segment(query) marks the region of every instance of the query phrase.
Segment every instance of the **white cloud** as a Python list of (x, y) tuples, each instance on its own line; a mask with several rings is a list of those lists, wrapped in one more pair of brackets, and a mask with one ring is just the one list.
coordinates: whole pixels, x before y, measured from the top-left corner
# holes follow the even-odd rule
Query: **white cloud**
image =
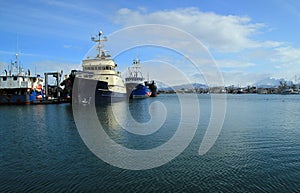
[[(221, 51), (237, 51), (248, 48), (253, 48), (263, 46), (263, 43), (253, 40), (251, 36), (258, 33), (265, 25), (261, 23), (253, 23), (249, 17), (228, 15), (224, 16), (209, 12), (202, 12), (196, 8), (192, 7), (190, 8), (185, 8), (173, 10), (158, 11), (150, 13), (142, 12), (138, 10), (136, 11), (125, 8), (119, 10), (115, 16), (114, 21), (116, 23), (125, 26), (130, 26), (140, 24), (161, 24), (174, 26), (186, 31), (194, 35), (209, 47)], [(276, 42), (265, 42), (266, 45), (271, 46), (277, 45)]]
[(246, 62), (237, 60), (219, 60), (215, 62), (217, 63), (219, 67), (224, 68), (239, 68), (252, 67), (257, 65), (255, 64), (250, 62)]
[(286, 47), (281, 47), (274, 49), (274, 55), (269, 60), (277, 65), (275, 67), (277, 70), (276, 74), (274, 74), (274, 77), (279, 78), (284, 78), (288, 80), (294, 80), (295, 75), (300, 76), (300, 48), (296, 48), (288, 46)]
[(299, 67), (300, 61), (300, 49), (288, 46), (289, 47), (280, 47), (275, 49), (277, 58), (275, 58), (285, 64), (290, 65), (294, 65), (298, 64), (298, 68)]
[[(266, 34), (263, 32), (272, 33), (272, 32), (267, 24), (254, 22), (250, 17), (245, 16), (221, 15), (210, 12), (202, 12), (197, 8), (191, 7), (189, 8), (181, 8), (173, 10), (160, 10), (148, 13), (146, 9), (136, 9), (134, 10), (126, 8), (121, 9), (115, 14), (114, 23), (127, 27), (143, 24), (160, 24), (177, 28), (194, 36), (208, 47), (212, 55), (218, 56), (216, 62), (224, 74), (225, 84), (252, 84), (260, 79), (272, 76), (272, 77), (289, 79), (296, 74), (300, 74), (299, 70), (300, 60), (300, 49), (292, 47), (286, 42), (275, 41), (271, 39), (262, 39)], [(178, 34), (174, 33), (170, 34), (162, 29), (157, 31), (138, 31), (134, 37), (140, 44), (147, 43), (147, 37), (152, 37), (151, 43), (154, 43), (166, 45), (188, 55), (192, 55), (196, 59), (195, 63), (198, 64), (209, 78), (209, 66), (211, 63), (211, 58), (199, 54), (205, 50), (199, 51), (195, 45), (188, 43)], [(177, 61), (167, 61), (173, 64)]]

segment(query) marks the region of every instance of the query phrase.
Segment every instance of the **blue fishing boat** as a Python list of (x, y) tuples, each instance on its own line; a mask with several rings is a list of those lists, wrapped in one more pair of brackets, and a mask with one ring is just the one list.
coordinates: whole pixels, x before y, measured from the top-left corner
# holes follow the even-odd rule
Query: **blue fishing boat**
[(131, 94), (132, 96), (132, 98), (146, 98), (151, 96), (151, 92), (149, 88), (143, 84), (138, 84), (133, 90)]
[(143, 76), (142, 72), (141, 71), (140, 61), (137, 56), (133, 61), (133, 62), (132, 66), (128, 67), (127, 74), (128, 74), (126, 78), (125, 79), (125, 84), (127, 92), (128, 97), (132, 99), (133, 98), (145, 98), (150, 97), (152, 93), (150, 89), (148, 87), (147, 82)]

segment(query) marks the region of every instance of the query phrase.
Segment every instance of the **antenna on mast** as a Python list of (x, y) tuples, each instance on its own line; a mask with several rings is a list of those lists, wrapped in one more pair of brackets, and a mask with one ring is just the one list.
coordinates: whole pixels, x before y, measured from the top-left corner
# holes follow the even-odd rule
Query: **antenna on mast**
[(99, 31), (98, 36), (99, 37), (95, 36), (97, 37), (91, 37), (91, 39), (93, 42), (97, 42), (98, 43), (97, 48), (97, 50), (98, 52), (96, 57), (101, 58), (99, 57), (103, 57), (105, 58), (106, 56), (104, 51), (101, 51), (101, 49), (105, 46), (100, 43), (106, 41), (107, 41), (107, 37), (103, 37), (103, 39), (101, 39), (102, 33), (103, 35), (102, 31)]
[(19, 56), (18, 58), (19, 54), (17, 53), (15, 54), (16, 58), (16, 62), (15, 60), (16, 67), (18, 71), (17, 73), (20, 73), (21, 69), (20, 71), (21, 67), (19, 63)]
[(15, 59), (14, 65), (17, 70), (17, 72), (18, 74), (22, 72), (22, 68), (23, 68), (20, 61), (19, 60), (20, 49), (19, 46), (19, 35), (17, 34), (16, 50)]

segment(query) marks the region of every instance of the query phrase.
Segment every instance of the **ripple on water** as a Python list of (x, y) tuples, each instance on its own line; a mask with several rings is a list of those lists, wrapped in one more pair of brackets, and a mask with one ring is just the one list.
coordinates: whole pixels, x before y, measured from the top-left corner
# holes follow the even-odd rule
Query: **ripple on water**
[[(198, 155), (198, 150), (209, 121), (210, 109), (210, 98), (206, 96), (199, 96), (201, 107), (201, 117), (197, 132), (192, 142), (183, 153), (167, 164), (156, 168), (143, 171), (133, 171), (116, 168), (102, 161), (89, 151), (80, 137), (72, 118), (72, 109), (66, 105), (28, 106), (13, 107), (9, 106), (0, 106), (1, 112), (6, 112), (0, 118), (1, 122), (0, 135), (0, 174), (1, 181), (0, 192), (142, 192), (281, 192), (300, 192), (300, 140), (299, 97), (267, 95), (236, 95), (228, 95), (226, 119), (220, 135), (211, 150), (203, 156)], [(148, 100), (167, 102), (167, 106), (171, 108), (168, 115), (169, 120), (165, 125), (165, 129), (148, 138), (129, 137), (122, 132), (113, 135), (116, 141), (128, 143), (129, 147), (140, 149), (154, 147), (170, 138), (173, 134), (178, 122), (178, 113), (176, 105), (171, 106), (179, 101), (175, 95), (162, 95), (156, 98)], [(142, 100), (137, 104), (142, 107), (150, 104), (143, 104)], [(141, 113), (136, 110), (132, 113)]]

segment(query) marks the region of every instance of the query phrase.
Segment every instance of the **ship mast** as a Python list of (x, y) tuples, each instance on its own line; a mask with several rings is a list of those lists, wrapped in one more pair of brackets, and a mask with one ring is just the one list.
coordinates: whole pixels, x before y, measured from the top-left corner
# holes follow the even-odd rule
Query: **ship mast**
[(21, 73), (21, 64), (19, 62), (19, 55), (20, 54), (16, 53), (16, 59), (15, 64), (18, 71), (17, 73), (19, 73), (17, 74)]
[(9, 70), (9, 74), (10, 76), (16, 73), (19, 74), (20, 72), (20, 67), (18, 59), (18, 53), (16, 53), (15, 55), (15, 59), (13, 62), (12, 60), (9, 66), (8, 65)]
[(105, 52), (104, 50), (100, 50), (104, 47), (103, 43), (102, 45), (101, 42), (107, 41), (107, 37), (104, 36), (102, 40), (101, 38), (102, 32), (101, 30), (98, 34), (98, 37), (91, 37), (91, 39), (93, 42), (97, 42), (98, 43), (97, 48), (97, 50), (98, 52), (96, 57), (99, 58), (103, 58), (101, 57), (105, 58), (106, 57)]

